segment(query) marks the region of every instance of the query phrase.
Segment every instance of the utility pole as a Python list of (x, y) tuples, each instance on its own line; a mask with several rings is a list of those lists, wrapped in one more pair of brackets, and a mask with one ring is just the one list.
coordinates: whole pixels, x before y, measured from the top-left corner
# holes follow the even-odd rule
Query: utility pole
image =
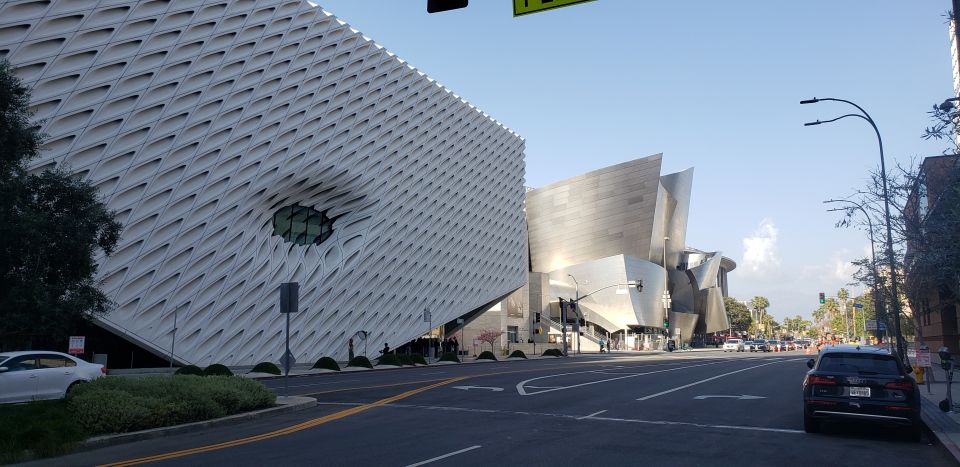
[(185, 305), (180, 305), (174, 309), (174, 321), (173, 325), (171, 345), (170, 356), (170, 368), (173, 368), (174, 364), (174, 351), (176, 338), (177, 328), (177, 316), (179, 308)]
[(566, 358), (567, 354), (567, 343), (566, 320), (566, 302), (563, 298), (559, 298), (561, 317), (562, 336), (563, 354)]

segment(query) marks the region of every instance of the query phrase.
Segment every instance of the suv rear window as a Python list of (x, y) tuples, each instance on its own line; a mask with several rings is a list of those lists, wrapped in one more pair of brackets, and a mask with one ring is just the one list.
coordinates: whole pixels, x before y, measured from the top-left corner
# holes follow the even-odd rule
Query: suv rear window
[(881, 355), (834, 353), (829, 353), (822, 356), (818, 366), (818, 370), (823, 371), (857, 374), (871, 374), (898, 375), (900, 372), (896, 360), (891, 356)]

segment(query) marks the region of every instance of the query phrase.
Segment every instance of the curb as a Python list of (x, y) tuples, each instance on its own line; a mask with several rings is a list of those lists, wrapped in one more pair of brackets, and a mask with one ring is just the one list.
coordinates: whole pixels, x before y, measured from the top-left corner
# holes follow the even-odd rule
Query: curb
[(220, 418), (184, 424), (113, 435), (104, 435), (91, 438), (80, 444), (74, 452), (89, 450), (137, 441), (158, 438), (165, 436), (196, 431), (206, 428), (232, 424), (241, 421), (252, 420), (274, 415), (306, 409), (317, 405), (317, 399), (308, 397), (291, 396), (277, 398), (279, 406), (236, 414)]
[(960, 436), (960, 431), (952, 427), (957, 424), (951, 420), (941, 412), (939, 408), (931, 401), (922, 397), (921, 406), (921, 418), (923, 422), (939, 443), (959, 464), (960, 462), (960, 447), (951, 438), (948, 433), (956, 433)]

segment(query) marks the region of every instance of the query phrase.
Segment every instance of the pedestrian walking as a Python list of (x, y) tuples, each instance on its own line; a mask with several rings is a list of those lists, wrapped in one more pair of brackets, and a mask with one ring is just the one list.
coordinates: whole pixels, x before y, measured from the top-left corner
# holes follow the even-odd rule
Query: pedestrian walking
[(604, 353), (605, 351), (605, 347), (604, 349), (605, 343), (605, 341), (602, 337), (599, 342), (600, 349), (600, 353)]
[(609, 353), (611, 349), (611, 345), (609, 340), (607, 340), (606, 343), (607, 348), (607, 352)]
[(353, 360), (354, 356), (354, 347), (353, 340), (351, 337), (348, 341), (348, 354), (349, 360)]
[(453, 352), (454, 351), (458, 356), (459, 354), (459, 343), (456, 337), (454, 336), (452, 339)]
[(381, 351), (381, 354), (384, 355), (388, 354), (390, 351), (389, 345), (386, 343), (384, 343), (384, 347)]

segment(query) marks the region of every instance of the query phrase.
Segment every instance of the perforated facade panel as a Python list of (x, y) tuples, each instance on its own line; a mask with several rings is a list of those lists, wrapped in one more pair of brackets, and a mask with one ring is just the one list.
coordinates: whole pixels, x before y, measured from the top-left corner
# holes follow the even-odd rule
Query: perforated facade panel
[[(322, 9), (304, 1), (177, 1), (7, 2), (0, 7), (0, 55), (10, 60), (32, 92), (32, 106), (48, 138), (34, 171), (61, 165), (94, 183), (126, 228), (114, 255), (99, 259), (101, 285), (117, 305), (102, 323), (136, 342), (159, 351), (170, 347), (174, 309), (178, 310), (177, 358), (187, 362), (238, 364), (279, 359), (284, 343), (276, 289), (282, 281), (301, 282), (300, 313), (293, 316), (291, 346), (299, 362), (325, 355), (345, 358), (348, 337), (368, 330), (370, 351), (386, 342), (395, 347), (427, 331), (420, 314), (429, 307), (435, 323), (445, 322), (507, 294), (526, 283), (526, 235), (523, 214), (523, 139)], [(298, 245), (273, 235), (272, 217), (280, 208), (296, 204), (309, 207), (335, 218), (333, 235), (321, 244)]]

